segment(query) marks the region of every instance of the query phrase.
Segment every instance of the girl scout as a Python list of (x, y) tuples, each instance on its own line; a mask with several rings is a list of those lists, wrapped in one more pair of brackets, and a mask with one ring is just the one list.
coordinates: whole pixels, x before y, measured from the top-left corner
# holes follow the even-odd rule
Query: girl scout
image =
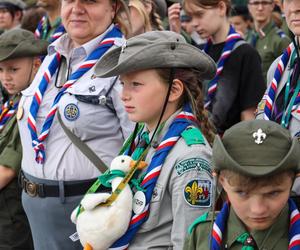
[[(283, 5), (286, 19), (289, 28), (295, 36), (292, 43), (288, 46), (283, 54), (279, 58), (274, 61), (269, 70), (268, 75), (268, 88), (263, 98), (258, 106), (257, 113), (257, 119), (262, 119), (271, 120), (279, 123), (290, 131), (291, 135), (300, 138), (300, 107), (299, 105), (300, 101), (299, 94), (300, 86), (299, 77), (300, 73), (299, 54), (299, 44), (300, 28), (294, 20), (299, 15), (300, 7), (300, 2), (295, 0), (289, 0), (287, 1), (283, 1)], [(300, 193), (300, 180), (296, 180), (293, 190), (299, 197)]]
[(214, 59), (218, 66), (217, 74), (206, 86), (207, 92), (205, 100), (205, 106), (211, 113), (212, 120), (220, 135), (227, 129), (239, 121), (244, 120), (254, 119), (254, 111), (265, 90), (265, 85), (262, 73), (260, 59), (258, 54), (250, 45), (243, 41), (240, 35), (234, 30), (229, 21), (230, 5), (230, 0), (186, 0), (183, 7), (188, 15), (192, 17), (192, 22), (195, 29), (202, 38), (209, 39), (204, 47), (204, 51)]
[(205, 213), (195, 221), (189, 230), (189, 236), (185, 243), (184, 250), (206, 249), (215, 250), (227, 249), (234, 250), (246, 249), (251, 250), (261, 249), (276, 250), (300, 250), (300, 214), (293, 200), (289, 199), (290, 191), (296, 174), (300, 169), (299, 157), (300, 151), (300, 145), (296, 138), (292, 139), (288, 131), (274, 122), (262, 120), (240, 122), (227, 130), (222, 139), (217, 135), (213, 147), (213, 163), (214, 169), (219, 176), (218, 180), (227, 194), (228, 200), (224, 204), (222, 209), (214, 219), (213, 213)]
[(20, 92), (29, 86), (41, 63), (38, 56), (46, 54), (48, 42), (35, 40), (34, 36), (31, 32), (19, 29), (16, 29), (6, 32), (0, 36), (0, 80), (2, 85), (10, 96), (1, 108), (0, 113), (0, 208), (0, 249), (33, 249), (31, 234), (28, 221), (21, 203), (21, 190), (18, 186), (17, 177), (21, 167), (22, 149), (17, 125), (16, 114), (19, 102), (21, 97)]
[(210, 168), (211, 150), (209, 143), (213, 136), (203, 107), (201, 85), (200, 79), (208, 79), (213, 77), (215, 73), (215, 64), (209, 57), (194, 47), (187, 44), (182, 36), (176, 33), (168, 31), (152, 31), (137, 36), (130, 39), (125, 43), (116, 47), (103, 56), (96, 67), (96, 74), (102, 77), (120, 75), (123, 88), (121, 97), (130, 120), (144, 125), (141, 129), (138, 124), (132, 136), (133, 140), (127, 142), (123, 151), (135, 159), (143, 157), (146, 153), (145, 161), (150, 165), (135, 176), (137, 185), (131, 223), (127, 231), (118, 241), (113, 244), (112, 248), (126, 249), (129, 245), (129, 249), (182, 249), (187, 226), (200, 212), (210, 210), (213, 199), (213, 186)]
[[(69, 138), (62, 126), (65, 125), (73, 135), (83, 142), (107, 165), (118, 154), (118, 150), (122, 145), (132, 128), (119, 98), (119, 85), (115, 83), (117, 78), (98, 79), (94, 73), (94, 64), (112, 45), (120, 43), (123, 39), (123, 35), (120, 29), (126, 30), (120, 21), (119, 12), (124, 10), (123, 1), (99, 0), (63, 0), (61, 8), (62, 22), (67, 32), (48, 47), (48, 54), (44, 60), (30, 87), (23, 91), (23, 95), (19, 105), (20, 116), (18, 121), (23, 150), (22, 169), (24, 173), (22, 177), (24, 190), (22, 198), (23, 205), (31, 226), (35, 249), (49, 249), (53, 250), (68, 249), (81, 249), (80, 243), (73, 236), (76, 227), (69, 221), (70, 214), (90, 185), (101, 173), (96, 167)], [(61, 121), (57, 120), (60, 114)], [(119, 22), (118, 26), (113, 23)]]

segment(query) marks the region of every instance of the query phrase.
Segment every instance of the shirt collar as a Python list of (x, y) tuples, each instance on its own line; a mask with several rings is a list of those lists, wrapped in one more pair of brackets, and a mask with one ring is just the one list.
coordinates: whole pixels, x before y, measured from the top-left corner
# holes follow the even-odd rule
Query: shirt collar
[(114, 25), (112, 23), (105, 32), (93, 39), (77, 48), (73, 48), (73, 44), (71, 39), (67, 33), (66, 33), (59, 38), (51, 44), (48, 47), (48, 53), (50, 56), (57, 52), (67, 58), (79, 58), (77, 57), (84, 58), (90, 54), (103, 39), (107, 33), (113, 29)]

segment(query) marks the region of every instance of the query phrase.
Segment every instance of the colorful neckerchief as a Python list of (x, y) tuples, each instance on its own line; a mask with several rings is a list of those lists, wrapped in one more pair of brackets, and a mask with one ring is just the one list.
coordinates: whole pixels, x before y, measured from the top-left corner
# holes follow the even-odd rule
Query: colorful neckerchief
[[(278, 87), (279, 82), (280, 83), (283, 73), (285, 70), (289, 60), (292, 52), (294, 48), (293, 44), (291, 43), (284, 52), (281, 57), (276, 68), (272, 82), (264, 97), (265, 101), (264, 114), (264, 119), (267, 120), (271, 120), (272, 112), (276, 95)], [(299, 97), (297, 101), (299, 104), (300, 99)]]
[[(51, 28), (49, 20), (47, 16), (45, 14), (39, 22), (34, 34), (36, 38), (41, 39), (46, 39), (47, 35)], [(63, 25), (60, 22), (60, 24), (55, 30), (52, 35), (48, 38), (48, 42), (51, 43), (53, 42), (60, 37), (65, 33), (65, 29)]]
[(122, 34), (118, 27), (114, 27), (111, 31), (107, 33), (103, 40), (101, 41), (97, 47), (86, 59), (79, 67), (75, 72), (73, 72), (67, 81), (62, 87), (59, 92), (54, 99), (49, 112), (47, 115), (42, 127), (40, 135), (37, 134), (36, 124), (36, 120), (37, 114), (45, 92), (53, 76), (57, 70), (60, 63), (61, 57), (60, 53), (56, 53), (56, 54), (43, 74), (42, 79), (33, 97), (28, 118), (28, 127), (30, 131), (32, 140), (32, 145), (34, 150), (36, 154), (36, 163), (44, 163), (45, 159), (45, 150), (43, 142), (44, 142), (48, 135), (56, 112), (61, 97), (65, 94), (67, 89), (73, 85), (79, 78), (92, 68), (98, 60), (114, 43), (116, 38), (121, 38)]
[(136, 234), (140, 227), (147, 219), (149, 215), (150, 208), (149, 207), (152, 194), (161, 170), (163, 164), (168, 154), (173, 147), (180, 138), (182, 133), (186, 128), (192, 124), (195, 124), (196, 120), (195, 116), (191, 113), (191, 109), (189, 105), (185, 105), (183, 111), (178, 114), (174, 119), (171, 124), (167, 132), (159, 145), (156, 149), (155, 153), (151, 160), (141, 184), (141, 188), (146, 190), (145, 194), (146, 198), (146, 205), (142, 213), (138, 215), (133, 213), (129, 227), (124, 235), (117, 241), (113, 245), (110, 249), (116, 249), (120, 250), (128, 248), (129, 244)]
[(1, 109), (0, 112), (0, 133), (4, 128), (5, 126), (7, 121), (15, 114), (18, 107), (19, 102), (18, 101), (14, 103), (10, 99), (3, 104)]
[[(223, 206), (221, 211), (220, 212), (217, 216), (213, 226), (213, 229), (211, 237), (211, 250), (221, 250), (222, 248), (222, 242), (223, 234), (225, 231), (229, 214), (229, 205), (227, 201)], [(289, 250), (300, 250), (300, 214), (295, 203), (294, 203), (292, 199), (289, 199), (288, 201), (290, 217), (289, 236)], [(244, 248), (241, 249), (244, 250)]]
[[(230, 26), (229, 33), (228, 33), (223, 50), (221, 54), (221, 56), (217, 64), (217, 72), (215, 77), (209, 82), (208, 87), (208, 91), (207, 96), (205, 102), (205, 108), (209, 107), (215, 95), (217, 90), (218, 82), (221, 72), (222, 73), (224, 66), (232, 51), (236, 42), (242, 39), (241, 35), (237, 33), (231, 25)], [(212, 43), (211, 39), (209, 39), (205, 46), (204, 51), (206, 53), (208, 53), (209, 47), (210, 47)]]

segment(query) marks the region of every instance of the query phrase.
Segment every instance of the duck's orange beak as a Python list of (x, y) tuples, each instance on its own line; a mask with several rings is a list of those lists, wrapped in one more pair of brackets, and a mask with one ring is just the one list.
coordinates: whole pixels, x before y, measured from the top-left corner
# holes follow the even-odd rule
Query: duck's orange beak
[[(148, 165), (145, 161), (140, 161), (138, 164), (137, 169), (141, 169), (140, 170), (144, 168)], [(137, 163), (137, 161), (133, 160), (132, 160), (130, 164), (130, 167), (133, 168)]]
[(93, 250), (92, 246), (88, 243), (86, 243), (83, 250)]

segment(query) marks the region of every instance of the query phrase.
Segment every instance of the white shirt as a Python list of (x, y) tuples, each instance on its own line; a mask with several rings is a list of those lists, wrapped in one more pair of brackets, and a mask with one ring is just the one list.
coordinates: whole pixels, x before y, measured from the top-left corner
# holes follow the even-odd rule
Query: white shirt
[[(24, 113), (22, 119), (18, 121), (23, 150), (22, 169), (27, 173), (38, 178), (54, 180), (79, 180), (90, 179), (99, 176), (100, 172), (80, 151), (75, 145), (73, 145), (61, 127), (55, 115), (55, 117), (48, 136), (44, 142), (46, 157), (44, 164), (38, 164), (35, 160), (35, 153), (32, 147), (32, 142), (30, 132), (27, 123), (29, 111), (33, 96), (40, 83), (43, 74), (57, 51), (66, 58), (69, 71), (69, 75), (76, 70), (86, 57), (90, 54), (103, 38), (108, 31), (112, 29), (112, 24), (106, 32), (83, 45), (73, 49), (71, 41), (67, 33), (48, 46), (48, 55), (44, 60), (35, 78), (30, 86), (22, 92), (23, 96), (19, 105), (23, 107)], [(105, 106), (82, 102), (76, 99), (75, 95), (94, 95), (105, 94), (112, 84), (114, 78), (94, 78), (94, 67), (87, 72), (71, 87), (67, 90), (58, 103), (58, 111), (61, 115), (64, 124), (83, 141), (108, 165), (111, 161), (118, 153), (125, 138), (129, 135), (133, 128), (133, 124), (129, 121), (120, 99), (119, 92), (121, 87), (119, 82), (116, 83), (109, 95), (112, 99), (116, 114)], [(65, 72), (61, 72), (53, 76), (45, 93), (36, 118), (36, 126), (39, 135), (41, 128), (49, 111), (55, 97), (60, 89), (55, 86), (55, 80), (58, 87), (62, 85), (60, 81), (61, 75)], [(78, 107), (73, 120), (68, 119), (66, 106), (70, 107), (70, 103), (74, 107)]]

